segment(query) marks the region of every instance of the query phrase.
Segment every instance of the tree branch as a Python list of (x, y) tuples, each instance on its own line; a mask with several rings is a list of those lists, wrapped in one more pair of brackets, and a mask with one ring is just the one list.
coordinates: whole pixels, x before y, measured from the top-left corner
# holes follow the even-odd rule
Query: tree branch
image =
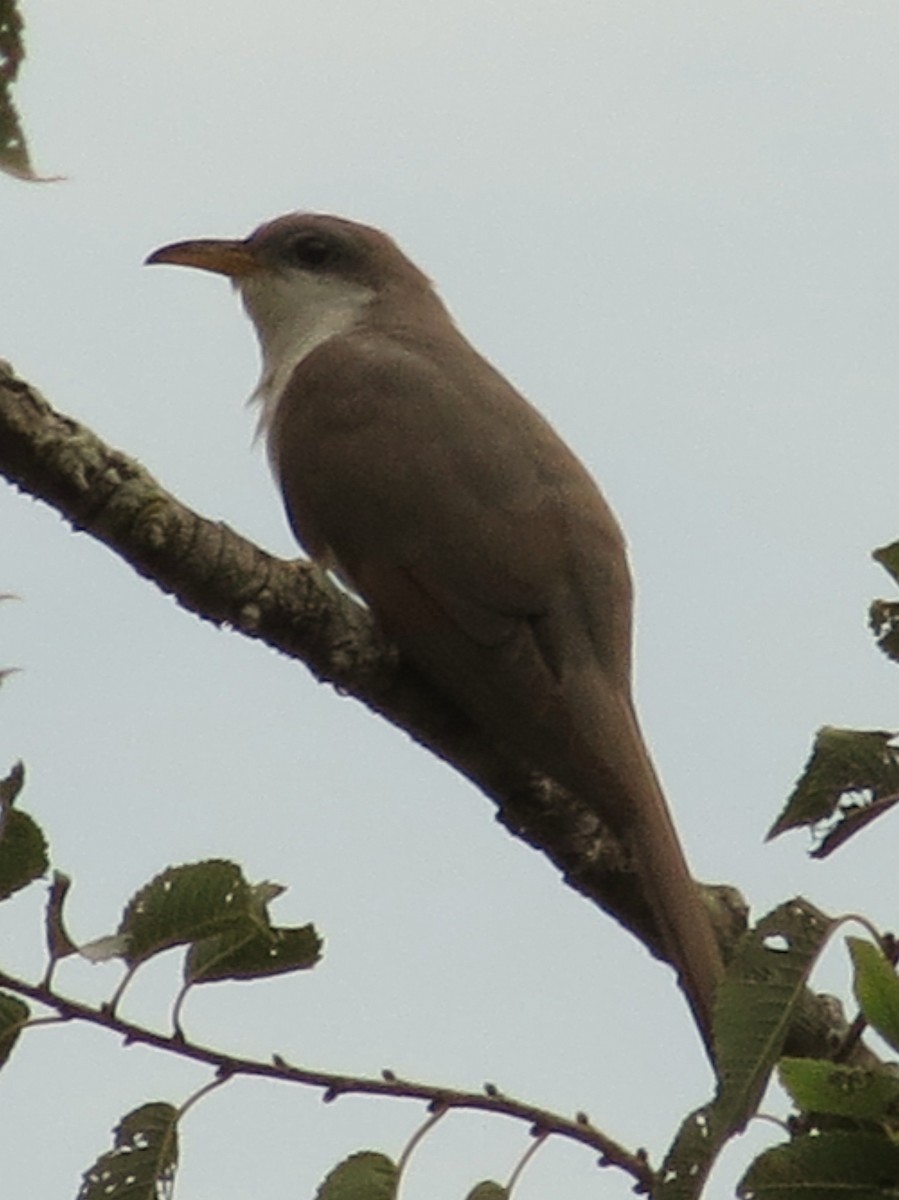
[[(656, 1178), (642, 1152), (632, 1153), (593, 1125), (584, 1113), (570, 1118), (504, 1095), (491, 1084), (481, 1092), (470, 1092), (401, 1079), (386, 1069), (378, 1079), (310, 1069), (289, 1064), (277, 1054), (268, 1062), (236, 1056), (174, 1036), (167, 1036), (128, 1022), (104, 1009), (97, 1009), (60, 995), (43, 984), (33, 984), (0, 970), (0, 986), (55, 1010), (63, 1020), (78, 1020), (99, 1026), (123, 1037), (127, 1044), (142, 1044), (212, 1067), (220, 1077), (261, 1077), (324, 1089), (324, 1101), (332, 1101), (343, 1095), (357, 1094), (420, 1100), (435, 1108), (477, 1110), (528, 1122), (534, 1134), (551, 1134), (573, 1140), (598, 1152), (602, 1166), (614, 1165), (629, 1173), (642, 1188), (649, 1192)], [(31, 1020), (24, 1027), (39, 1023)]]

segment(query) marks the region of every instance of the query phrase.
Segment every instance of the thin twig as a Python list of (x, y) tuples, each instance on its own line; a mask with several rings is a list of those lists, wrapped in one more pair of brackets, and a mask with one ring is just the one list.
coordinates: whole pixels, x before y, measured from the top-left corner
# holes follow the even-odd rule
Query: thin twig
[(521, 1157), (508, 1179), (506, 1185), (506, 1191), (511, 1194), (528, 1163), (547, 1140), (548, 1134), (544, 1129), (535, 1134), (534, 1140)]
[(399, 1078), (387, 1070), (380, 1079), (296, 1067), (277, 1055), (269, 1062), (232, 1055), (216, 1049), (149, 1030), (109, 1013), (63, 996), (40, 984), (33, 984), (0, 970), (0, 986), (56, 1010), (64, 1019), (85, 1021), (125, 1038), (126, 1044), (141, 1044), (213, 1067), (221, 1079), (236, 1076), (259, 1077), (324, 1089), (326, 1101), (351, 1093), (423, 1101), (439, 1111), (450, 1108), (481, 1111), (524, 1121), (539, 1132), (570, 1139), (597, 1152), (603, 1164), (616, 1166), (649, 1191), (656, 1176), (642, 1156), (631, 1152), (584, 1119), (572, 1118), (511, 1098), (495, 1090), (476, 1092), (453, 1089)]
[(448, 1109), (444, 1104), (429, 1113), (426, 1120), (417, 1128), (408, 1141), (397, 1162), (397, 1187), (398, 1187), (406, 1167), (415, 1149), (426, 1135), (446, 1114)]

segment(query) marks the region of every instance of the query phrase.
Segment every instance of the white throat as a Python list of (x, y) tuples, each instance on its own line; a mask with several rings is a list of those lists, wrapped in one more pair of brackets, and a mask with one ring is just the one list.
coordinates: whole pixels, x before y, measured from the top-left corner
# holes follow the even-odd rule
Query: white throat
[(375, 292), (363, 285), (332, 275), (319, 275), (297, 269), (283, 274), (262, 274), (241, 278), (237, 284), (245, 308), (257, 331), (262, 359), (260, 380), (250, 400), (261, 405), (257, 434), (265, 434), (271, 425), (279, 399), (295, 368), (317, 347), (331, 338), (348, 332), (360, 323)]

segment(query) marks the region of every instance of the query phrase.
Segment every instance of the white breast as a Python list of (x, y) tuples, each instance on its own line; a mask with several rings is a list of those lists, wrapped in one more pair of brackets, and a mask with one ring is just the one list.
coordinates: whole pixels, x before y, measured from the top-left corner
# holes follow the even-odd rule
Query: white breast
[(374, 295), (372, 290), (360, 284), (335, 276), (296, 269), (281, 273), (267, 272), (244, 277), (237, 281), (244, 306), (257, 331), (262, 358), (260, 381), (250, 400), (261, 406), (257, 433), (264, 434), (271, 425), (280, 396), (296, 366), (321, 344), (335, 336), (347, 333), (360, 323)]

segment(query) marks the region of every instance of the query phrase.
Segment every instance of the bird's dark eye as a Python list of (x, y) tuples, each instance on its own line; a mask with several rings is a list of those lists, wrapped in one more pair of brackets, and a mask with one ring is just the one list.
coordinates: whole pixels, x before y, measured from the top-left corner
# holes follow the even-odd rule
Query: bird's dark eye
[(321, 267), (330, 261), (334, 255), (334, 245), (329, 239), (313, 234), (305, 234), (294, 238), (289, 245), (289, 252), (291, 260), (297, 265), (309, 268)]

